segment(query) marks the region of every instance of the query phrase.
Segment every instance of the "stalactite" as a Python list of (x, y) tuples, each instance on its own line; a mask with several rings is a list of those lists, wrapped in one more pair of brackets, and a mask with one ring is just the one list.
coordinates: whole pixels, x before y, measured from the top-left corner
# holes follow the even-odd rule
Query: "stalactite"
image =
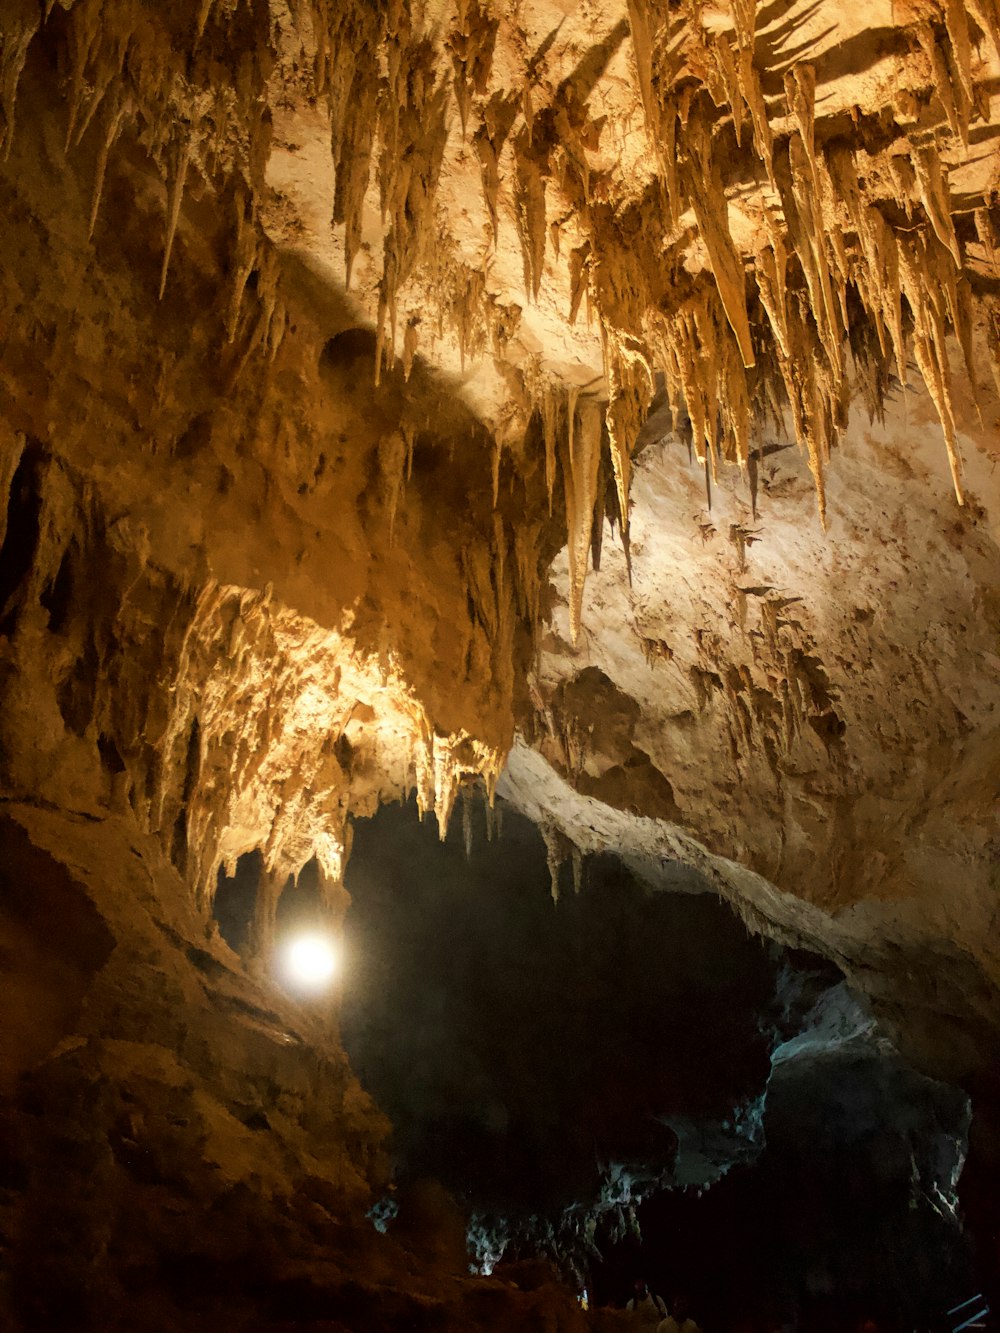
[(20, 0), (19, 4), (11, 6), (15, 12), (7, 14), (0, 29), (0, 150), (6, 160), (9, 154), (15, 131), (15, 114), (18, 86), (30, 44), (39, 26), (38, 5), (30, 0)]
[(961, 462), (956, 438), (946, 340), (946, 292), (953, 275), (944, 271), (940, 256), (947, 255), (950, 269), (951, 257), (947, 250), (933, 248), (941, 244), (917, 231), (908, 236), (901, 236), (899, 250), (902, 288), (914, 317), (913, 349), (916, 362), (941, 421), (956, 498), (960, 504), (964, 503)]
[(160, 277), (158, 296), (163, 299), (170, 259), (180, 211), (185, 183), (191, 152), (191, 134), (185, 134), (177, 149), (176, 163), (170, 176), (168, 194), (168, 210), (163, 260)]
[(653, 40), (647, 0), (628, 0), (627, 6), (640, 95), (644, 113), (647, 134), (654, 148), (658, 148), (660, 141), (659, 104), (653, 89)]
[(717, 107), (728, 107), (731, 113), (738, 148), (742, 146), (745, 102), (741, 91), (737, 59), (726, 35), (720, 32), (713, 35), (707, 45), (708, 65), (706, 83)]
[(396, 8), (390, 21), (387, 48), (389, 72), (378, 101), (379, 138), (378, 172), (381, 209), (386, 228), (377, 325), (376, 383), (387, 347), (391, 359), (395, 353), (399, 291), (423, 261), (434, 239), (434, 204), (447, 136), (447, 87), (436, 68), (435, 49), (429, 38), (412, 33), (408, 14)]
[(199, 9), (196, 22), (195, 39), (195, 46), (199, 43), (203, 35), (214, 4), (216, 0), (200, 0)]
[(345, 261), (348, 286), (354, 258), (360, 241), (362, 212), (369, 181), (373, 141), (378, 114), (379, 72), (378, 51), (388, 32), (398, 33), (401, 24), (397, 6), (368, 6), (343, 3), (339, 0), (295, 0), (293, 11), (308, 10), (315, 46), (313, 56), (315, 89), (326, 98), (330, 122), (331, 152), (336, 177), (332, 223), (345, 226)]
[(903, 331), (897, 238), (878, 208), (869, 204), (859, 184), (860, 175), (855, 155), (845, 145), (833, 145), (826, 158), (836, 195), (845, 213), (845, 221), (857, 234), (860, 246), (854, 275), (864, 304), (875, 325), (883, 352), (887, 351), (886, 332), (890, 337), (900, 382), (906, 384), (906, 350)]
[(369, 186), (375, 114), (374, 89), (370, 80), (363, 74), (358, 81), (362, 85), (346, 106), (341, 157), (337, 165), (332, 223), (344, 225), (345, 286), (350, 289), (354, 262), (361, 243), (364, 201)]
[(497, 207), (500, 185), (500, 158), (517, 113), (516, 96), (497, 90), (482, 109), (482, 123), (473, 136), (473, 145), (479, 161), (483, 195), (489, 216), (494, 247), (498, 241), (499, 227)]
[(949, 59), (938, 40), (931, 23), (925, 21), (915, 24), (915, 33), (930, 65), (932, 82), (940, 100), (951, 130), (968, 147), (969, 137), (970, 101), (960, 78), (954, 78)]
[(604, 328), (608, 373), (609, 402), (606, 411), (606, 422), (623, 530), (627, 529), (631, 470), (631, 452), (655, 391), (653, 373), (643, 346), (614, 329)]
[(791, 343), (788, 325), (786, 278), (788, 259), (782, 230), (774, 224), (771, 214), (767, 214), (769, 236), (767, 243), (762, 245), (757, 254), (755, 264), (755, 273), (759, 296), (768, 317), (779, 354), (787, 359), (791, 356)]
[(553, 498), (556, 470), (557, 443), (560, 420), (560, 408), (558, 390), (552, 385), (548, 385), (543, 395), (542, 409), (543, 434), (545, 453), (545, 475), (549, 515), (552, 515)]
[(441, 841), (445, 839), (462, 777), (466, 774), (482, 775), (488, 787), (495, 784), (506, 757), (463, 733), (455, 737), (434, 736), (432, 741), (433, 787), (433, 808), (438, 824)]
[(546, 849), (546, 857), (550, 878), (550, 891), (553, 903), (558, 905), (560, 895), (559, 880), (563, 856), (563, 840), (557, 829), (542, 824), (541, 830)]
[(579, 310), (580, 303), (587, 289), (590, 253), (591, 248), (588, 242), (582, 246), (576, 248), (570, 253), (569, 264), (571, 291), (570, 307), (568, 314), (569, 325), (575, 324)]
[(472, 803), (468, 788), (462, 787), (462, 809), (463, 843), (466, 860), (471, 861), (473, 846)]
[[(407, 324), (404, 334), (402, 361), (405, 381), (409, 381), (418, 346), (418, 321), (416, 317), (411, 317)], [(408, 459), (412, 460), (412, 450), (408, 450)]]
[(687, 141), (690, 157), (686, 180), (701, 235), (707, 247), (723, 306), (740, 348), (745, 367), (753, 367), (755, 360), (746, 305), (745, 279), (742, 261), (733, 242), (728, 223), (728, 208), (718, 166), (713, 156), (710, 127), (699, 117), (692, 116), (688, 129)]
[(815, 74), (811, 66), (799, 65), (785, 77), (786, 99), (797, 127), (788, 138), (788, 157), (776, 164), (776, 175), (790, 237), (806, 278), (820, 341), (834, 375), (839, 379), (843, 376), (843, 347), (844, 330), (840, 322), (840, 310), (833, 297), (833, 285), (822, 222), (821, 191), (816, 155), (814, 122)]
[(447, 39), (454, 70), (454, 92), (459, 111), (463, 137), (466, 135), (473, 93), (482, 97), (486, 91), (491, 68), (498, 23), (476, 0), (456, 0), (456, 12), (455, 23)]
[(542, 280), (546, 243), (546, 199), (545, 182), (540, 164), (533, 153), (528, 132), (524, 128), (515, 141), (515, 169), (514, 190), (515, 218), (522, 251), (525, 293), (531, 299), (537, 300)]
[[(1000, 61), (1000, 3), (996, 0), (965, 0), (965, 8), (973, 17), (988, 39), (992, 42), (997, 59)], [(957, 23), (962, 18), (962, 6), (950, 0), (949, 7), (949, 15), (954, 14), (954, 19), (950, 20)]]
[(914, 150), (912, 159), (920, 192), (920, 197), (935, 233), (942, 244), (948, 248), (954, 260), (956, 269), (961, 267), (962, 258), (954, 228), (947, 182), (936, 147), (932, 144), (926, 144)]
[(92, 238), (98, 217), (109, 156), (112, 148), (120, 133), (127, 108), (110, 98), (106, 99), (101, 136), (96, 163), (91, 208), (88, 221), (88, 239)]
[(601, 453), (602, 413), (600, 405), (589, 397), (576, 406), (575, 396), (571, 395), (568, 417), (570, 423), (563, 444), (562, 464), (567, 522), (570, 581), (570, 631), (574, 644), (578, 639), (581, 625), (583, 593), (590, 553), (592, 516), (596, 499), (597, 479)]

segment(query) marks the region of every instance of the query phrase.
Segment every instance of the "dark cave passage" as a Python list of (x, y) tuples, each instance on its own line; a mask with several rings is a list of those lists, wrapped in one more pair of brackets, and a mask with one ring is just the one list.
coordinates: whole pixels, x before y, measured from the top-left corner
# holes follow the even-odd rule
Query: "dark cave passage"
[(346, 921), (349, 968), (342, 1015), (343, 1037), (356, 1069), (396, 1124), (398, 1152), (409, 1170), (438, 1176), (478, 1213), (526, 1214), (556, 1210), (601, 1193), (603, 1168), (619, 1162), (654, 1179), (672, 1170), (678, 1138), (667, 1122), (672, 1113), (720, 1121), (760, 1096), (768, 1073), (768, 1041), (757, 1021), (775, 987), (775, 961), (715, 899), (701, 894), (648, 895), (611, 856), (590, 861), (579, 897), (573, 893), (570, 869), (558, 905), (551, 900), (544, 842), (536, 828), (513, 811), (504, 811), (502, 834), (491, 844), (478, 828), (467, 859), (460, 826), (440, 845), (433, 820), (420, 825), (414, 807), (388, 806), (369, 822), (359, 820), (346, 884), (354, 900)]
[(598, 1305), (623, 1305), (637, 1273), (669, 1293), (683, 1290), (706, 1328), (735, 1327), (744, 1316), (777, 1326), (794, 1315), (810, 1327), (844, 1327), (868, 1314), (899, 1328), (923, 1322), (972, 1290), (967, 1248), (953, 1205), (969, 1121), (964, 1094), (912, 1072), (878, 1032), (829, 963), (752, 937), (727, 906), (689, 875), (692, 892), (651, 893), (611, 854), (586, 860), (577, 894), (570, 864), (562, 866), (559, 902), (552, 900), (544, 839), (534, 825), (507, 806), (493, 840), (478, 797), (464, 822), (457, 814), (443, 843), (432, 817), (421, 823), (414, 804), (385, 806), (371, 820), (357, 820), (346, 883), (353, 902), (346, 920), (342, 1033), (353, 1067), (392, 1121), (400, 1193), (419, 1180), (440, 1183), (465, 1214), (474, 1257), (489, 1265), (548, 1257)]

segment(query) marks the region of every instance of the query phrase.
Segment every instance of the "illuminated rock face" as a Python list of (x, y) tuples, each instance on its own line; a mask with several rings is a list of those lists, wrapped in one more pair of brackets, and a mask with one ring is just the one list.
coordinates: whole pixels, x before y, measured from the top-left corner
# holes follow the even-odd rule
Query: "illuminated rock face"
[[(157, 903), (184, 902), (180, 938), (202, 950), (218, 870), (257, 850), (268, 875), (254, 940), (266, 956), (278, 888), (315, 856), (330, 913), (338, 912), (352, 816), (411, 790), (446, 823), (462, 782), (482, 778), (492, 791), (519, 727), (515, 797), (548, 827), (552, 861), (617, 837), (651, 874), (662, 852), (697, 863), (757, 928), (807, 942), (838, 960), (925, 1064), (982, 1084), (998, 1027), (997, 884), (997, 373), (996, 170), (1000, 17), (994, 0), (765, 5), (634, 0), (614, 6), (496, 0), (201, 0), (156, 7), (138, 0), (1, 0), (0, 22), (0, 789), (36, 849), (65, 860), (68, 844), (37, 812), (107, 830), (74, 852), (90, 904), (119, 943), (139, 927), (116, 915), (124, 837), (138, 840)], [(55, 1044), (86, 1030), (76, 1012), (105, 972), (101, 926), (66, 966), (66, 1001), (45, 1029)], [(132, 998), (95, 1009), (94, 1030), (123, 1039)], [(623, 530), (632, 570), (615, 544), (596, 575), (605, 520)]]
[[(992, 5), (778, 7), (632, 4), (598, 14), (541, 4), (518, 10), (460, 5), (205, 4), (154, 15), (136, 4), (9, 5), (3, 39), (6, 232), (3, 491), (12, 496), (4, 594), (12, 705), (6, 712), (11, 789), (124, 805), (166, 842), (204, 902), (219, 864), (258, 847), (275, 874), (295, 872), (313, 855), (339, 879), (349, 814), (414, 786), (446, 822), (462, 775), (496, 780), (518, 720), (531, 732), (551, 682), (572, 670), (543, 662), (533, 708), (524, 689), (552, 554), (565, 534), (568, 638), (640, 708), (631, 745), (602, 789), (614, 805), (633, 787), (637, 812), (668, 818), (793, 892), (839, 906), (940, 867), (903, 865), (895, 821), (952, 824), (992, 749), (996, 400), (987, 384), (995, 347), (991, 100), (999, 58)], [(584, 579), (607, 515), (620, 524), (639, 465), (641, 495), (632, 515), (634, 635), (600, 617), (623, 584), (619, 560), (601, 576), (600, 606), (585, 606)], [(986, 862), (993, 829), (966, 817), (943, 854)], [(679, 434), (706, 472), (703, 485), (659, 440)], [(653, 666), (639, 689), (636, 648)], [(809, 515), (814, 490), (829, 531)]]
[[(916, 1057), (960, 1077), (993, 1063), (985, 1033), (1000, 1017), (995, 916), (998, 828), (991, 794), (997, 786), (998, 698), (995, 603), (999, 563), (994, 510), (952, 505), (926, 395), (887, 404), (885, 424), (872, 426), (857, 412), (827, 482), (829, 533), (810, 520), (811, 488), (804, 464), (780, 433), (769, 436), (756, 511), (735, 478), (722, 477), (707, 505), (700, 470), (656, 431), (635, 465), (630, 578), (620, 548), (605, 549), (601, 570), (590, 577), (584, 641), (573, 649), (569, 632), (570, 574), (561, 555), (554, 568), (562, 599), (543, 644), (532, 722), (523, 729), (536, 754), (520, 746), (509, 776), (536, 818), (563, 830), (569, 850), (625, 842), (637, 857), (668, 850), (672, 832), (737, 865), (714, 864), (721, 890), (752, 915), (837, 958), (894, 1027), (910, 1030)], [(983, 467), (974, 492), (992, 498), (993, 483)], [(900, 949), (915, 962), (897, 969), (890, 960)], [(595, 800), (602, 831), (589, 829)]]

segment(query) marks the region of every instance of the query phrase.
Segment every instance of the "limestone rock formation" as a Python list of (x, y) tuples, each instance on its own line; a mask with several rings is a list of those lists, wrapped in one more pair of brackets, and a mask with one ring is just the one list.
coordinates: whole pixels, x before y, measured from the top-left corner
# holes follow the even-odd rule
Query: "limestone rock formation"
[[(37, 961), (51, 987), (20, 967), (10, 1070), (25, 1072), (17, 1123), (77, 1087), (99, 1102), (95, 1191), (134, 1167), (137, 1114), (167, 1146), (171, 1114), (201, 1144), (226, 1127), (214, 1184), (189, 1184), (198, 1199), (250, 1197), (249, 1213), (315, 1175), (334, 1214), (357, 1215), (382, 1124), (354, 1085), (336, 1043), (274, 1000), (265, 969), (279, 890), (315, 858), (328, 913), (341, 912), (352, 817), (413, 790), (444, 829), (463, 786), (495, 787), (519, 731), (507, 791), (548, 829), (553, 861), (615, 842), (654, 881), (666, 860), (695, 862), (753, 925), (836, 959), (918, 1061), (973, 1088), (984, 1117), (1000, 1108), (997, 785), (1000, 353), (1000, 11), (995, 0), (583, 0), (0, 0), (0, 778), (8, 951)], [(212, 934), (211, 907), (218, 871), (257, 851), (267, 877), (245, 967)], [(256, 1115), (247, 1081), (276, 1060), (272, 1094), (299, 1097), (259, 1164), (239, 1108)], [(220, 1006), (253, 1052), (215, 1061)], [(324, 1134), (339, 1163), (332, 1182), (310, 1164)], [(38, 1226), (17, 1199), (11, 1233), (24, 1248)], [(1000, 1134), (981, 1131), (983, 1171), (998, 1169)], [(116, 1089), (138, 1080), (140, 1113), (119, 1109)], [(166, 1235), (174, 1204), (160, 1195), (153, 1214)], [(65, 915), (73, 930), (49, 940), (44, 920)], [(93, 1232), (95, 1250), (117, 1262), (114, 1237)]]

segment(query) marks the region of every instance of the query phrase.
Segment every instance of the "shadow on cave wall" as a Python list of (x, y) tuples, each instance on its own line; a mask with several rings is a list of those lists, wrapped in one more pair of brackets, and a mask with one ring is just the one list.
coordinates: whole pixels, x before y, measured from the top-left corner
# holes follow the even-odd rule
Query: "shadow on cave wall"
[(472, 805), (471, 840), (457, 815), (443, 843), (432, 817), (421, 823), (414, 804), (385, 806), (371, 820), (357, 820), (346, 884), (353, 900), (347, 919), (342, 1033), (353, 1067), (393, 1122), (398, 1179), (439, 1179), (477, 1223), (480, 1255), (506, 1247), (507, 1260), (551, 1254), (604, 1304), (622, 1303), (640, 1269), (665, 1288), (685, 1287), (699, 1303), (709, 1328), (733, 1325), (741, 1313), (784, 1319), (796, 1305), (816, 1319), (929, 1315), (972, 1280), (952, 1194), (968, 1127), (963, 1094), (912, 1073), (867, 1022), (856, 1038), (771, 1065), (772, 1054), (807, 1025), (813, 1005), (846, 989), (831, 966), (747, 936), (744, 926), (710, 893), (649, 893), (610, 854), (587, 860), (579, 894), (566, 865), (558, 904), (552, 901), (544, 840), (533, 824), (504, 806), (500, 836), (488, 841), (483, 806)]

